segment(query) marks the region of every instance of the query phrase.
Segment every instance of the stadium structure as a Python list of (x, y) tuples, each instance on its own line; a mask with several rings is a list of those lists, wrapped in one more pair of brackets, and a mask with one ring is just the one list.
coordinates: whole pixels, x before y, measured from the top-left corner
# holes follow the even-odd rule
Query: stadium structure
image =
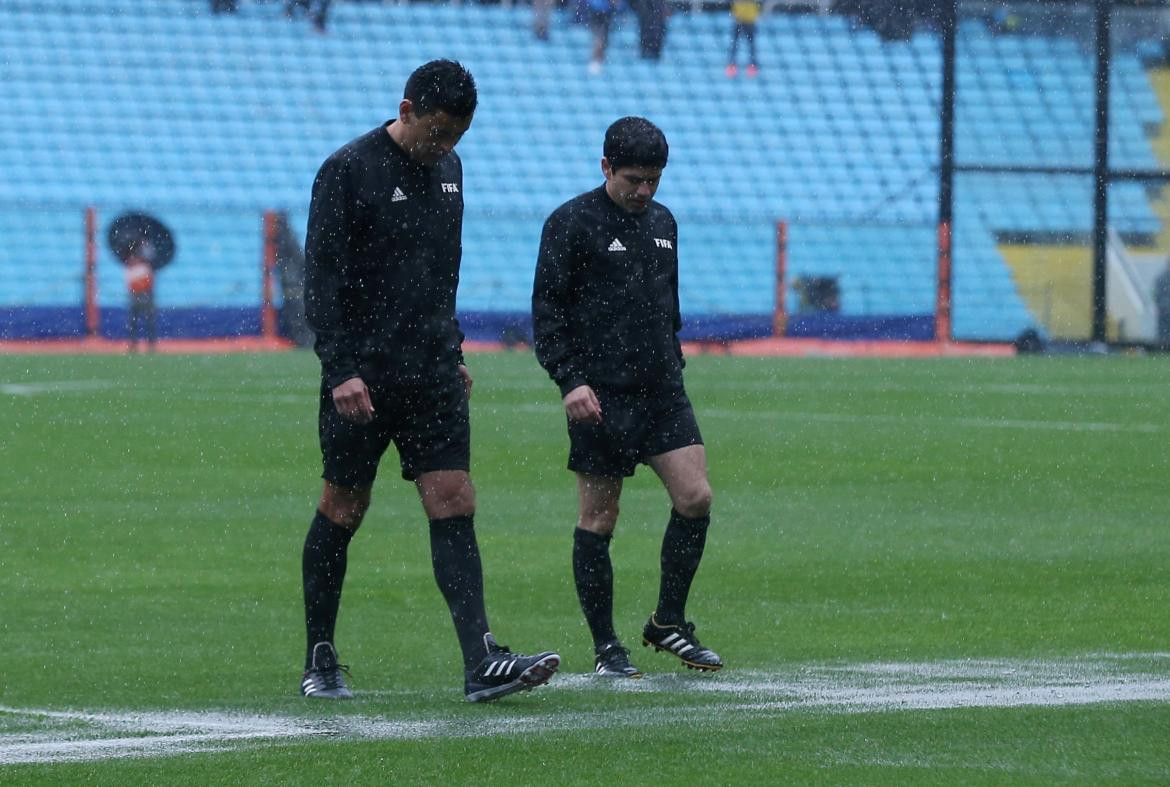
[(119, 339), (125, 335), (126, 297), (120, 266), (105, 241), (110, 222), (130, 209), (155, 214), (174, 232), (178, 251), (156, 287), (162, 337), (194, 339), (255, 337), (276, 340), (289, 333), (298, 281), (276, 248), (279, 216), (302, 242), (312, 178), (321, 161), (338, 146), (394, 114), (406, 74), (434, 56), (459, 59), (477, 76), (481, 107), (463, 144), (466, 202), (459, 316), (470, 339), (523, 341), (541, 222), (554, 206), (597, 184), (600, 142), (607, 123), (627, 113), (648, 116), (666, 130), (672, 158), (658, 196), (680, 221), (680, 292), (685, 338), (706, 342), (812, 340), (1011, 343), (1022, 337), (1157, 344), (1159, 275), (1166, 269), (1170, 90), (1164, 9), (1104, 3), (909, 5), (892, 25), (872, 3), (770, 3), (758, 26), (759, 75), (725, 74), (731, 27), (726, 5), (676, 5), (660, 60), (639, 58), (635, 16), (621, 16), (600, 75), (585, 69), (590, 35), (570, 4), (556, 9), (549, 41), (534, 38), (531, 7), (508, 4), (334, 2), (325, 34), (286, 18), (282, 2), (240, 2), (236, 13), (214, 14), (205, 0), (7, 0), (0, 7), (0, 337), (8, 348), (27, 340)]

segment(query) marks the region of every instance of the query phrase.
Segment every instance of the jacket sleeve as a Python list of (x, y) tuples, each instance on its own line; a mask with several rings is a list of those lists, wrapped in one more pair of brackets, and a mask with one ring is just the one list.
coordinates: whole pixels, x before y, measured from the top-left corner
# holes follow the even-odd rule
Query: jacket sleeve
[[(462, 347), (466, 335), (462, 331), (453, 307), (449, 327), (449, 344), (458, 365), (466, 365)], [(457, 154), (452, 153), (458, 165), (458, 188), (461, 195), (463, 192), (463, 175), (462, 164)], [(460, 241), (459, 253), (462, 257), (462, 247), (461, 243), (462, 233), (462, 207), (460, 217), (460, 226), (457, 237)], [(456, 271), (460, 268), (460, 264), (456, 264)], [(458, 285), (457, 281), (456, 290)]]
[(557, 211), (544, 224), (536, 270), (532, 300), (534, 343), (537, 359), (564, 395), (575, 388), (586, 383), (582, 361), (570, 320), (574, 302), (573, 275), (575, 245), (570, 222), (562, 212)]
[(451, 339), (452, 347), (458, 365), (467, 365), (462, 350), (462, 344), (466, 336), (461, 329), (457, 318), (453, 316), (451, 320)]
[(682, 326), (678, 289), (679, 290), (678, 260), (677, 252), (678, 242), (677, 224), (675, 224), (674, 241), (675, 252), (674, 259), (674, 267), (672, 280), (673, 298), (673, 315), (672, 320), (674, 347), (681, 367), (685, 368), (686, 363), (679, 336)]
[(316, 334), (314, 349), (321, 362), (324, 379), (329, 387), (335, 387), (346, 380), (359, 376), (358, 347), (342, 297), (349, 269), (349, 242), (352, 197), (346, 164), (342, 160), (330, 159), (319, 170), (313, 186), (306, 243), (305, 296), (306, 319)]

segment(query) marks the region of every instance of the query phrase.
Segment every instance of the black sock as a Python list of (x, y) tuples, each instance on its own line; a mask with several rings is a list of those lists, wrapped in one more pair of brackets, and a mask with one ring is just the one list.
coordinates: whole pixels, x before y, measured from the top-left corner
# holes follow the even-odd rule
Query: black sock
[(430, 520), (432, 563), (436, 582), (449, 607), (462, 652), (465, 670), (472, 670), (487, 655), (482, 636), (489, 630), (485, 608), (481, 560), (474, 530), (473, 517), (469, 515)]
[(610, 535), (602, 535), (580, 528), (574, 530), (573, 567), (577, 594), (596, 647), (617, 638), (613, 626), (613, 572), (609, 553)]
[(333, 642), (335, 625), (347, 562), (347, 548), (354, 532), (334, 523), (318, 511), (313, 520), (303, 547), (302, 572), (307, 636), (306, 669), (310, 669), (313, 649), (316, 643), (324, 641)]
[(692, 519), (684, 517), (672, 508), (670, 520), (663, 539), (661, 554), (661, 578), (659, 599), (655, 617), (660, 623), (681, 624), (685, 622), (685, 608), (689, 591), (703, 553), (710, 517), (706, 516)]

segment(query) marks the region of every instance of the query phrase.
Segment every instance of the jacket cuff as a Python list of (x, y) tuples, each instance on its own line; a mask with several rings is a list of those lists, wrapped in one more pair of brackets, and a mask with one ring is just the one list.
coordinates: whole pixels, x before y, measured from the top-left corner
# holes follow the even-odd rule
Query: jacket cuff
[(580, 386), (589, 384), (584, 378), (577, 376), (572, 376), (557, 383), (563, 397), (576, 388)]
[(324, 376), (326, 384), (330, 389), (334, 388), (348, 380), (360, 377), (360, 373), (352, 369), (346, 369), (327, 374)]

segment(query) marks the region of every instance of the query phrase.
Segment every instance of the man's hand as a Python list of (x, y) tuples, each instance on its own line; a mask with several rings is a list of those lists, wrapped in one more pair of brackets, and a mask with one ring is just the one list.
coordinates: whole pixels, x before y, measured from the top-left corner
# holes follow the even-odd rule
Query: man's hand
[(374, 415), (374, 410), (368, 388), (362, 379), (357, 377), (346, 380), (331, 390), (335, 406), (339, 414), (345, 419), (363, 425), (372, 422)]
[(563, 399), (565, 410), (569, 418), (574, 421), (582, 421), (596, 424), (602, 422), (602, 415), (599, 401), (593, 389), (587, 385), (581, 385), (571, 390)]
[(458, 367), (459, 372), (464, 382), (466, 399), (470, 400), (473, 385), (473, 381), (468, 369), (465, 364), (459, 364)]

